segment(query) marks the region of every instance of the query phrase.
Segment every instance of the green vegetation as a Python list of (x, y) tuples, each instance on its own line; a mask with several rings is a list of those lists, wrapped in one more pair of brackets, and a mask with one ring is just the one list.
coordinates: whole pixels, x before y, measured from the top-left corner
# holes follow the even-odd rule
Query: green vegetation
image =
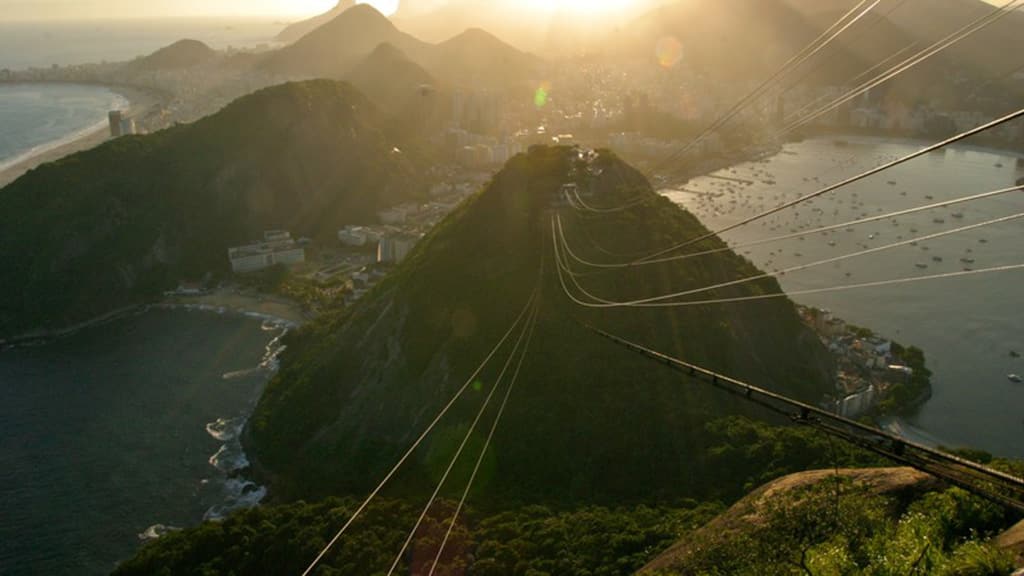
[(349, 278), (341, 276), (322, 283), (312, 279), (291, 273), (286, 266), (279, 264), (260, 271), (234, 276), (234, 281), (244, 288), (250, 288), (262, 294), (274, 294), (299, 303), (306, 311), (317, 313), (326, 310), (338, 310), (344, 305), (344, 297), (347, 291), (346, 283)]
[[(826, 390), (831, 357), (803, 325), (789, 301), (775, 300), (736, 306), (634, 311), (588, 311), (575, 306), (563, 295), (551, 257), (549, 205), (567, 179), (576, 154), (569, 148), (537, 148), (510, 161), (485, 189), (440, 224), (397, 271), (350, 310), (328, 316), (289, 336), (280, 372), (268, 386), (247, 429), (246, 442), (261, 471), (273, 478), (275, 491), (283, 500), (361, 493), (395, 461), (408, 442), (482, 360), (525, 303), (544, 265), (541, 309), (531, 354), (493, 445), (497, 460), (493, 476), (482, 483), (487, 502), (581, 503), (630, 502), (689, 494), (704, 487), (712, 469), (707, 421), (731, 413), (756, 413), (736, 400), (685, 380), (587, 331), (579, 320), (650, 343), (676, 356), (816, 402)], [(617, 249), (627, 252), (650, 250), (705, 231), (695, 218), (655, 195), (642, 176), (605, 151), (596, 162), (603, 175), (592, 179), (600, 201), (608, 203), (640, 193), (653, 197), (644, 207), (599, 220), (568, 220), (567, 233), (585, 257), (602, 257), (583, 242), (584, 233), (617, 240)], [(686, 266), (642, 270), (628, 276), (587, 278), (587, 285), (597, 293), (628, 297), (714, 283), (757, 272), (747, 260), (724, 253)], [(457, 426), (468, 420), (501, 366), (495, 361), (480, 377), (484, 386), (458, 402), (443, 426)], [(398, 478), (406, 494), (422, 494), (429, 476), (415, 463)], [(716, 292), (721, 297), (779, 290), (776, 283), (768, 281)]]
[[(642, 566), (649, 558), (717, 513), (716, 506), (692, 506), (681, 509), (639, 507), (612, 509), (595, 507), (560, 513), (540, 506), (525, 507), (486, 517), (468, 510), (451, 537), (437, 575), (463, 574), (468, 567), (479, 576), (590, 574), (594, 576), (627, 576)], [(143, 548), (135, 558), (119, 567), (115, 576), (157, 576), (177, 574), (224, 575), (300, 574), (358, 505), (355, 501), (330, 499), (314, 504), (299, 503), (241, 512), (220, 523), (207, 523), (195, 529), (170, 534)], [(316, 575), (384, 575), (418, 515), (412, 505), (395, 501), (376, 502), (326, 557)], [(425, 522), (397, 573), (427, 573), (442, 539), (455, 503), (440, 501)]]
[[(698, 500), (683, 498), (632, 505), (565, 507), (515, 504), (498, 510), (470, 503), (453, 533), (437, 574), (445, 576), (470, 573), (483, 576), (589, 574), (595, 576), (629, 575), (666, 554), (668, 564), (646, 574), (805, 574), (801, 562), (815, 574), (909, 574), (915, 562), (921, 574), (1006, 575), (1007, 557), (986, 543), (993, 534), (1013, 522), (1002, 510), (959, 490), (930, 491), (933, 487), (911, 488), (881, 495), (860, 484), (827, 476), (822, 481), (777, 493), (760, 501), (759, 521), (731, 520), (725, 506), (768, 480), (803, 469), (870, 465), (876, 462), (870, 455), (828, 440), (808, 429), (772, 426), (739, 417), (710, 423), (713, 474), (706, 480), (718, 495)], [(151, 542), (115, 572), (117, 576), (177, 574), (299, 574), (351, 515), (358, 501), (330, 498), (314, 503), (298, 502), (238, 512), (222, 522), (210, 522)], [(384, 574), (416, 519), (424, 499), (377, 499), (330, 552), (315, 575), (373, 575)], [(400, 573), (426, 573), (447, 528), (455, 502), (441, 501), (432, 508), (400, 567)]]
[(267, 229), (288, 228), (297, 236), (332, 239), (340, 225), (369, 221), (378, 209), (412, 199), (425, 192), (416, 178), (415, 154), (395, 152), (396, 145), (408, 150), (395, 126), (362, 95), (344, 83), (314, 81), (277, 86), (243, 97), (211, 117), (149, 135), (122, 138), (36, 169), (2, 190), (4, 209), (0, 214), (0, 263), (5, 271), (0, 281), (0, 339), (31, 331), (65, 327), (159, 295), (182, 279), (200, 279), (208, 273), (224, 274), (228, 271), (227, 247), (252, 242)]
[(988, 539), (1007, 526), (1007, 518), (1002, 510), (959, 489), (931, 492), (907, 502), (905, 498), (873, 494), (863, 487), (849, 484), (838, 478), (796, 489), (768, 500), (759, 512), (760, 520), (735, 532), (713, 534), (709, 531), (694, 536), (688, 544), (690, 553), (671, 568), (645, 572), (649, 576), (669, 576), (687, 574), (722, 575), (892, 575), (925, 574), (969, 576), (1004, 576), (1013, 570), (1011, 556), (987, 543)]
[(893, 354), (902, 359), (905, 365), (912, 369), (913, 373), (906, 381), (892, 385), (885, 397), (880, 401), (875, 410), (879, 414), (905, 414), (914, 410), (930, 397), (932, 389), (931, 384), (932, 373), (926, 366), (924, 353), (921, 349), (912, 346), (906, 348), (894, 342), (893, 347)]

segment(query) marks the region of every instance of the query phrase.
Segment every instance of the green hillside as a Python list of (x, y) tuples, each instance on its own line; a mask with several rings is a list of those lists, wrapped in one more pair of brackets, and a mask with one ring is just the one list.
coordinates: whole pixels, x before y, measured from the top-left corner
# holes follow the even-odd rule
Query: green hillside
[[(624, 506), (557, 507), (520, 504), (495, 512), (471, 506), (464, 511), (435, 574), (491, 576), (589, 575), (600, 576), (709, 574), (804, 575), (801, 558), (813, 574), (883, 575), (911, 573), (916, 561), (929, 574), (1000, 576), (1007, 574), (1013, 555), (996, 547), (1020, 541), (1007, 532), (995, 542), (991, 538), (1016, 520), (987, 502), (950, 488), (924, 474), (905, 468), (836, 470), (832, 467), (870, 463), (870, 457), (827, 441), (806, 428), (774, 428), (735, 418), (721, 421), (710, 427), (716, 479), (725, 487), (747, 486), (748, 495), (731, 507), (739, 492), (704, 501), (689, 499)], [(239, 576), (301, 573), (355, 510), (357, 500), (330, 498), (316, 502), (266, 506), (234, 514), (228, 519), (173, 533), (147, 545), (115, 571), (116, 576), (180, 574), (234, 574)], [(415, 520), (421, 502), (384, 498), (376, 500), (322, 560), (314, 575), (384, 575)], [(454, 502), (441, 501), (429, 513), (397, 573), (427, 573), (454, 507)], [(759, 484), (805, 466), (828, 468), (783, 477), (763, 486)]]
[[(350, 311), (320, 321), (291, 336), (279, 375), (269, 385), (248, 427), (248, 446), (282, 498), (360, 493), (379, 478), (508, 327), (526, 301), (545, 260), (541, 310), (533, 346), (515, 395), (495, 440), (496, 463), (487, 490), (488, 500), (522, 499), (565, 502), (624, 501), (710, 489), (704, 427), (708, 420), (738, 410), (735, 401), (689, 384), (586, 331), (577, 321), (586, 321), (635, 338), (676, 355), (814, 401), (829, 389), (830, 358), (815, 336), (803, 327), (788, 300), (721, 308), (701, 307), (664, 311), (580, 311), (564, 297), (552, 268), (548, 202), (569, 178), (573, 149), (538, 147), (512, 160), (485, 189), (438, 226), (399, 270)], [(601, 223), (600, 235), (617, 238), (625, 251), (665, 245), (666, 241), (705, 232), (695, 218), (664, 199), (657, 199), (642, 176), (606, 151), (596, 163), (604, 169), (594, 184), (609, 196), (640, 193), (653, 196), (650, 204)], [(599, 293), (627, 296), (634, 285), (653, 292), (716, 282), (756, 271), (749, 262), (729, 252), (685, 267), (662, 267), (633, 275), (605, 277), (590, 287)], [(419, 493), (429, 476), (426, 462), (412, 466), (403, 480), (410, 492)], [(445, 424), (455, 430), (468, 421), (475, 399), (470, 397)], [(778, 289), (773, 281), (728, 292), (742, 294)], [(484, 373), (483, 383), (493, 380), (497, 367)]]
[(364, 96), (346, 84), (324, 81), (279, 85), (242, 98), (211, 117), (150, 135), (125, 137), (40, 167), (1, 190), (5, 208), (0, 214), (0, 262), (6, 271), (0, 282), (0, 338), (46, 328), (61, 328), (155, 296), (181, 280), (228, 270), (226, 248), (260, 238), (264, 229), (290, 229), (295, 236), (332, 237), (342, 224), (366, 222), (377, 210), (415, 197), (423, 191), (412, 162), (394, 148), (405, 143), (388, 132), (395, 127)]

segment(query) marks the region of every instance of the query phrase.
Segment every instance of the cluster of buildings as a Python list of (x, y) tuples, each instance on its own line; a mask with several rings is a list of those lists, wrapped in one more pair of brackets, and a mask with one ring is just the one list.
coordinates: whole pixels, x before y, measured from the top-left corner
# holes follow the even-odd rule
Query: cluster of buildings
[[(676, 154), (690, 143), (686, 140), (674, 139), (669, 140), (646, 136), (638, 132), (620, 132), (609, 135), (609, 144), (615, 151), (628, 158), (666, 158)], [(691, 154), (716, 154), (722, 151), (722, 145), (721, 140), (717, 134), (711, 134), (690, 149)]]
[(228, 255), (234, 273), (243, 273), (259, 271), (279, 264), (289, 266), (305, 262), (305, 248), (297, 241), (292, 238), (290, 232), (281, 230), (264, 231), (264, 239), (260, 242), (243, 246), (229, 248)]
[(907, 382), (914, 373), (913, 369), (902, 364), (902, 359), (895, 355), (892, 341), (872, 335), (866, 335), (825, 310), (800, 306), (799, 311), (804, 322), (812, 327), (837, 360), (837, 369), (834, 400), (828, 406), (843, 416), (855, 418), (867, 413), (876, 406), (894, 384)]
[(431, 192), (443, 197), (423, 204), (407, 203), (378, 212), (379, 225), (349, 225), (338, 231), (337, 237), (342, 244), (350, 248), (367, 250), (375, 247), (377, 255), (376, 259), (378, 264), (398, 264), (405, 260), (422, 237), (428, 231), (457, 206), (462, 197), (472, 189), (468, 186), (458, 186), (439, 184)]
[(503, 138), (475, 133), (459, 128), (449, 128), (444, 135), (446, 148), (452, 152), (454, 161), (460, 166), (468, 168), (485, 168), (502, 165), (515, 155), (525, 151), (527, 145), (512, 138)]

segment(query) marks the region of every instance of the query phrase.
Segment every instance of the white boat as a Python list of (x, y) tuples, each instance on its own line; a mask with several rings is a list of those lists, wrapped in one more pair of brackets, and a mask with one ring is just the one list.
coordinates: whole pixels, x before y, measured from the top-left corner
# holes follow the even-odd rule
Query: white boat
[(1010, 381), (1016, 383), (1021, 383), (1023, 381), (1020, 375), (1015, 374), (1009, 374), (1007, 377)]

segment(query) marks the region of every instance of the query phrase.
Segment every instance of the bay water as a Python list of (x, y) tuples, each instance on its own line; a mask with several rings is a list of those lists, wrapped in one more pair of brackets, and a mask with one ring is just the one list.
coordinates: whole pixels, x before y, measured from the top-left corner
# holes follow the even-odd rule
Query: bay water
[[(1024, 458), (1024, 385), (1010, 381), (1009, 374), (1024, 374), (1024, 362), (1013, 353), (1024, 354), (1024, 270), (984, 275), (933, 280), (916, 283), (794, 296), (796, 302), (831, 310), (837, 317), (924, 350), (933, 376), (934, 395), (913, 417), (886, 422), (893, 430), (927, 443), (981, 448), (1002, 456)], [(723, 235), (733, 246), (1011, 186), (1024, 175), (1024, 162), (1018, 154), (960, 145), (931, 154)], [(864, 137), (814, 139), (785, 146), (783, 152), (764, 161), (747, 163), (690, 181), (679, 189), (662, 192), (693, 212), (714, 230), (920, 149), (929, 143)], [(1024, 263), (1024, 218), (785, 274), (779, 278), (787, 292), (940, 274)], [(1024, 191), (881, 221), (737, 250), (764, 270), (780, 270), (1013, 215), (1024, 213)]]
[(155, 309), (85, 329), (73, 335), (35, 346), (0, 351), (0, 549), (0, 575), (108, 575), (117, 562), (133, 555), (140, 543), (169, 529), (194, 525), (204, 519), (222, 515), (232, 509), (256, 503), (266, 493), (262, 488), (230, 476), (228, 472), (247, 465), (237, 436), (269, 376), (282, 328), (258, 319), (200, 311)]

